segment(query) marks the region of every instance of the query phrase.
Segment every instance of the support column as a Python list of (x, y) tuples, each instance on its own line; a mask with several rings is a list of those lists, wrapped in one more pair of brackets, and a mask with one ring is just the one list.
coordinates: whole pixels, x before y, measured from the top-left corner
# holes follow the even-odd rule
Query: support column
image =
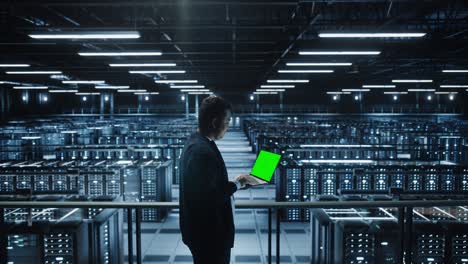
[(280, 107), (280, 112), (283, 112), (283, 92), (279, 92)]
[(6, 115), (5, 114), (5, 108), (6, 110), (5, 103), (5, 97), (4, 99), (5, 95), (4, 96), (5, 92), (5, 88), (0, 88), (0, 110), (1, 116), (0, 114), (1, 119), (4, 119)]
[(364, 109), (364, 105), (363, 101), (364, 99), (361, 92), (359, 94), (359, 99), (360, 113), (363, 113)]
[(255, 95), (256, 99), (255, 97), (256, 105), (256, 109), (258, 113), (260, 108), (259, 102), (260, 98), (260, 96), (258, 94)]
[(138, 95), (137, 100), (137, 113), (141, 113), (142, 103), (142, 95)]
[[(29, 102), (29, 92), (28, 90), (24, 90), (22, 93), (21, 100), (23, 103), (24, 104), (28, 104)], [(23, 96), (25, 99), (27, 100), (23, 100)]]
[(7, 91), (5, 91), (6, 103), (6, 114), (9, 114), (11, 109), (11, 102), (10, 93)]
[(105, 100), (104, 99), (106, 95), (105, 93), (104, 93), (100, 95), (100, 111), (101, 119), (103, 119), (104, 109)]
[(198, 115), (199, 105), (199, 100), (198, 95), (195, 95), (195, 116), (197, 119)]
[(184, 94), (185, 98), (185, 117), (188, 118), (189, 116), (189, 97), (187, 93), (185, 96)]
[(419, 100), (419, 92), (416, 92), (416, 108), (418, 111), (420, 107)]
[(113, 115), (114, 113), (114, 93), (110, 93), (109, 96), (110, 110), (110, 114)]

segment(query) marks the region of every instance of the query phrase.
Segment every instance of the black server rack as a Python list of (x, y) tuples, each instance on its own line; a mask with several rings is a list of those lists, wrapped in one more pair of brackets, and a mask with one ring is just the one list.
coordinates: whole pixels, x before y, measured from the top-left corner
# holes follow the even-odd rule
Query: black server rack
[(60, 168), (45, 166), (41, 166), (41, 162), (33, 162), (29, 163), (24, 162), (20, 163), (11, 163), (12, 166), (3, 166), (3, 167), (0, 173), (0, 195), (25, 194), (79, 194), (79, 171), (71, 168)]
[(447, 237), (445, 232), (442, 226), (437, 224), (417, 224), (415, 227), (415, 242), (413, 245), (412, 254), (413, 254), (412, 258), (416, 263), (427, 264), (441, 264), (445, 263), (446, 251), (446, 243)]
[[(303, 183), (304, 182), (302, 170), (299, 166), (291, 166), (284, 164), (278, 166), (278, 169), (275, 174), (277, 184), (276, 185), (276, 200), (281, 201), (296, 202), (303, 201), (304, 192)], [(282, 209), (282, 219), (286, 221), (303, 221), (304, 215), (303, 209), (295, 208)]]
[[(304, 184), (304, 191), (303, 195), (304, 201), (308, 201), (313, 200), (315, 196), (319, 194), (318, 192), (319, 190), (319, 182), (318, 178), (317, 169), (316, 168), (312, 168), (305, 167), (303, 168)], [(304, 215), (304, 220), (307, 221), (310, 219), (310, 211), (305, 209), (303, 209)]]
[(460, 185), (459, 189), (464, 192), (468, 192), (468, 168), (464, 167), (462, 170), (460, 180)]
[[(162, 162), (154, 161), (147, 161), (139, 163), (137, 167), (134, 165), (125, 167), (122, 171), (124, 179), (124, 200), (129, 201), (156, 202), (172, 201), (172, 160)], [(167, 216), (168, 210), (162, 209), (142, 209), (142, 221), (161, 221)]]
[(172, 163), (173, 169), (173, 173), (172, 171), (173, 178), (172, 183), (178, 185), (180, 184), (179, 163), (179, 162), (182, 152), (184, 146), (182, 145), (173, 144), (168, 147), (171, 149), (170, 154), (170, 159), (174, 162)]
[(461, 155), (460, 160), (461, 158), (461, 163), (465, 165), (465, 166), (468, 165), (468, 141), (467, 139), (463, 140), (467, 143), (463, 144), (462, 143), (461, 150)]
[(323, 195), (335, 195), (337, 192), (337, 178), (336, 169), (333, 167), (328, 167), (321, 169), (319, 172), (320, 192)]
[[(141, 170), (140, 191), (142, 202), (153, 202), (172, 201), (171, 189), (172, 183), (172, 161), (166, 161), (166, 162), (158, 164), (158, 166), (143, 166)], [(166, 217), (169, 210), (165, 209), (142, 209), (142, 221), (160, 221)]]
[(398, 226), (394, 220), (386, 214), (377, 221), (373, 220), (370, 221), (365, 219), (379, 216), (375, 212), (358, 209), (311, 209), (311, 235), (314, 242), (312, 245), (312, 263), (335, 263), (360, 264), (367, 263), (371, 264), (376, 263), (395, 264), (400, 263), (398, 258), (399, 256), (400, 246), (398, 232)]
[(466, 222), (467, 219), (465, 218), (463, 223), (452, 223), (448, 226), (447, 231), (450, 238), (448, 242), (449, 243), (449, 247), (448, 251), (450, 251), (451, 255), (449, 258), (449, 263), (459, 264), (468, 263), (468, 226)]
[[(123, 263), (122, 244), (122, 218), (120, 210), (106, 209), (93, 216), (89, 216), (86, 210), (45, 209), (41, 211), (33, 211), (26, 219), (21, 212), (2, 212), (0, 220), (0, 252), (2, 252), (2, 259), (8, 263), (25, 263), (81, 264), (96, 263), (100, 264), (113, 263)], [(48, 219), (37, 217), (47, 210), (52, 212)], [(86, 198), (68, 197), (62, 198), (54, 197), (62, 201), (79, 199), (86, 200)], [(0, 198), (12, 201), (18, 200), (11, 196)], [(15, 215), (19, 217), (9, 220), (6, 214)], [(33, 201), (42, 198), (32, 197)], [(50, 200), (50, 197), (45, 199)]]

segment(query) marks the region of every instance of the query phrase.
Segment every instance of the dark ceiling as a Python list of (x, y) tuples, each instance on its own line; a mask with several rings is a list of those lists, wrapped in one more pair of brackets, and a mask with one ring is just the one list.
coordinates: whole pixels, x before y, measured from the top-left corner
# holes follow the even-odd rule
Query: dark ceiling
[[(245, 97), (269, 79), (309, 79), (309, 84), (297, 85), (295, 89), (285, 92), (293, 97), (312, 91), (323, 94), (345, 88), (360, 88), (364, 84), (389, 84), (393, 78), (414, 79), (429, 78), (434, 80), (431, 86), (438, 88), (440, 84), (467, 84), (467, 73), (459, 74), (442, 73), (442, 69), (468, 69), (468, 1), (363, 1), (240, 1), (176, 0), (154, 1), (141, 0), (129, 1), (112, 0), (106, 1), (21, 1), (5, 0), (0, 3), (0, 19), (2, 34), (0, 42), (1, 63), (29, 63), (33, 69), (62, 71), (69, 78), (79, 80), (104, 80), (111, 85), (129, 85), (133, 88), (142, 88), (167, 94), (176, 93), (165, 85), (154, 84), (153, 75), (128, 74), (129, 68), (111, 68), (108, 63), (165, 62), (177, 63), (176, 69), (186, 70), (186, 74), (163, 75), (159, 78), (180, 79), (195, 79), (212, 91), (233, 98)], [(138, 31), (142, 38), (131, 40), (41, 40), (29, 38), (27, 34), (47, 31), (79, 32), (96, 31)], [(317, 36), (321, 32), (422, 32), (427, 33), (424, 37), (415, 39), (322, 39)], [(307, 69), (334, 69), (334, 74), (302, 74), (276, 73), (281, 69), (292, 69), (285, 66), (285, 62), (352, 62), (352, 67), (315, 67)], [(84, 51), (161, 51), (164, 55), (157, 57), (81, 57), (76, 53)], [(302, 56), (297, 53), (304, 50), (379, 50), (382, 54), (375, 56)], [(61, 87), (71, 87), (45, 76), (19, 76), (5, 75), (2, 70), (2, 80)], [(93, 90), (91, 86), (80, 86), (80, 90)], [(403, 85), (396, 89), (409, 88)], [(307, 67), (293, 67), (301, 70)]]

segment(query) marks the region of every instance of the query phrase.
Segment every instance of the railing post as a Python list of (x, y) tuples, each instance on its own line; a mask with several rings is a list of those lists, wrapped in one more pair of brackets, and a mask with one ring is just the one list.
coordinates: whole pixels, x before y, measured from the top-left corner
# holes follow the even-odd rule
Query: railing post
[(280, 215), (279, 213), (280, 211), (278, 207), (276, 210), (276, 263), (279, 264), (280, 264)]
[(268, 261), (267, 259), (268, 264), (271, 264), (272, 244), (271, 242), (272, 236), (272, 209), (270, 208), (268, 208)]
[[(8, 249), (7, 251), (8, 243), (8, 236), (4, 235), (0, 236), (0, 264), (5, 264), (7, 263)], [(3, 225), (4, 223), (4, 213), (5, 209), (4, 208), (0, 208), (0, 224)]]
[(404, 263), (412, 263), (412, 241), (413, 213), (413, 209), (412, 207), (408, 207), (406, 208), (405, 217), (405, 221), (406, 219), (405, 226), (405, 235), (406, 233), (405, 242), (405, 256)]
[(128, 242), (128, 262), (129, 264), (133, 264), (133, 232), (132, 227), (133, 223), (132, 218), (132, 208), (127, 208), (127, 222), (128, 230), (127, 234)]
[(398, 259), (400, 263), (404, 263), (405, 253), (404, 254), (405, 246), (405, 228), (404, 224), (405, 216), (405, 207), (399, 207), (398, 210), (398, 221), (400, 240), (400, 247)]
[(141, 240), (141, 208), (136, 208), (136, 250), (137, 260), (137, 264), (142, 264), (142, 259)]

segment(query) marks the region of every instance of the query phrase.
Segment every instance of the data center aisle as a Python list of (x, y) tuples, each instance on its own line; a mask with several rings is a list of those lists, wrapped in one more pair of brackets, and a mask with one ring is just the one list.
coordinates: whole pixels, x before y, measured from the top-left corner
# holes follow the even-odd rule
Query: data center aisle
[[(143, 263), (147, 264), (154, 263), (192, 263), (192, 259), (188, 248), (183, 244), (178, 227), (178, 210), (173, 210), (164, 223), (143, 223), (142, 227)], [(236, 236), (235, 245), (232, 251), (231, 263), (267, 263), (268, 245), (268, 218), (267, 209), (236, 209), (235, 214)], [(241, 130), (230, 130), (223, 139), (216, 142), (225, 161), (230, 179), (240, 174), (249, 173), (257, 156), (251, 150), (248, 140)], [(308, 223), (281, 223), (281, 259), (281, 263), (308, 263), (310, 251), (310, 229)], [(234, 197), (238, 201), (254, 200), (259, 201), (270, 201), (275, 200), (275, 185), (266, 185), (236, 192)], [(178, 186), (173, 187), (173, 200), (178, 201)], [(273, 255), (275, 254), (275, 233), (272, 233), (272, 245)], [(273, 229), (275, 225), (275, 215), (273, 215)], [(273, 256), (272, 261), (277, 259)], [(127, 241), (125, 236), (124, 243)]]

